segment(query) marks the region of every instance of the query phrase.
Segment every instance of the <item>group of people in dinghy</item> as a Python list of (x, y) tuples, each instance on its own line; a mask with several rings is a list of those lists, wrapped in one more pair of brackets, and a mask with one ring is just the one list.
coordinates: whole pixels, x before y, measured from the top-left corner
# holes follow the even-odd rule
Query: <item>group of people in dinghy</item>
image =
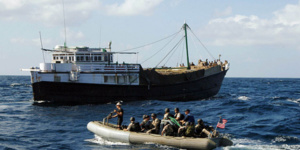
[(185, 110), (185, 115), (179, 112), (179, 108), (174, 108), (175, 115), (172, 115), (169, 108), (166, 108), (164, 116), (162, 120), (159, 119), (155, 113), (151, 113), (151, 120), (149, 115), (143, 115), (143, 120), (141, 123), (137, 122), (134, 117), (130, 117), (130, 122), (128, 126), (122, 125), (124, 112), (121, 107), (121, 103), (116, 103), (117, 110), (113, 110), (116, 114), (110, 118), (118, 117), (117, 127), (120, 130), (139, 132), (142, 132), (150, 134), (160, 134), (163, 136), (174, 136), (197, 137), (216, 137), (220, 134), (211, 126), (205, 125), (202, 119), (198, 119), (196, 126), (194, 116), (190, 114), (190, 110), (188, 109)]

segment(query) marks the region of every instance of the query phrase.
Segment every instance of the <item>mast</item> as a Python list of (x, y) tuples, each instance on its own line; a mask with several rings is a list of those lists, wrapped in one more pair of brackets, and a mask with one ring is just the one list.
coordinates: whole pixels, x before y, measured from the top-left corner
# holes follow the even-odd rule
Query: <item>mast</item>
[(188, 51), (188, 46), (187, 33), (187, 27), (189, 27), (185, 22), (183, 26), (183, 27), (185, 31), (185, 37), (186, 45), (186, 49), (187, 63), (187, 69), (190, 70), (189, 56)]
[(67, 42), (66, 44), (67, 40), (66, 33), (66, 27), (65, 16), (65, 12), (64, 8), (65, 10), (64, 4), (64, 0), (62, 0), (63, 8), (63, 15), (64, 19), (63, 17), (64, 21), (64, 32), (65, 36), (64, 47), (65, 52), (67, 48)]

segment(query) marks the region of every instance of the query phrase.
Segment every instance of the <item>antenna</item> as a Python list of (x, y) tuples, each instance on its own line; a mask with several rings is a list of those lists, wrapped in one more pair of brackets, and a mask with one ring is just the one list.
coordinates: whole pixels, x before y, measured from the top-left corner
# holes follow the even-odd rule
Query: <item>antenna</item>
[(100, 27), (100, 35), (99, 39), (100, 37), (99, 44), (99, 48), (101, 51), (101, 33), (102, 35), (101, 30), (101, 24)]
[(65, 51), (67, 46), (66, 45), (67, 40), (66, 37), (66, 29), (65, 16), (64, 4), (64, 0), (62, 0), (63, 8), (63, 12), (64, 26), (65, 39), (64, 43), (64, 47)]
[(41, 31), (39, 31), (40, 40), (41, 46), (41, 48), (43, 56), (44, 64), (45, 62), (45, 58), (43, 48), (42, 38), (41, 35)]

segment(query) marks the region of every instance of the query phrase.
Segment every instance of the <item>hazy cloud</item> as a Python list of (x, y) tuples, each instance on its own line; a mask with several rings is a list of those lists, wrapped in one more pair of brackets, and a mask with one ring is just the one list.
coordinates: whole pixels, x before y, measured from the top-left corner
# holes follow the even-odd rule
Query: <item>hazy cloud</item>
[[(85, 38), (85, 36), (82, 31), (74, 31), (68, 28), (67, 27), (66, 33), (67, 37), (67, 41), (75, 41), (80, 40)], [(60, 33), (60, 35), (64, 40), (65, 35), (65, 31), (63, 29)]]
[(117, 3), (109, 5), (106, 6), (106, 10), (108, 14), (113, 15), (125, 16), (138, 15), (150, 15), (152, 14), (155, 7), (160, 4), (163, 0), (125, 0), (122, 4)]
[(183, 0), (172, 0), (171, 2), (170, 0), (170, 5), (171, 7), (175, 7), (179, 5)]
[[(0, 0), (0, 19), (4, 20), (17, 21), (34, 21), (43, 23), (49, 25), (62, 24), (63, 20), (63, 0), (38, 0), (34, 1), (22, 0)], [(91, 14), (91, 12), (97, 10), (98, 7), (100, 7), (100, 2), (97, 0), (91, 0), (87, 1), (79, 0), (64, 0), (65, 8), (66, 19), (70, 26), (71, 25), (78, 24), (89, 18)]]
[[(20, 38), (11, 38), (10, 41), (12, 44), (16, 44), (26, 46), (30, 46), (35, 45), (33, 46), (38, 46), (40, 47), (41, 45), (40, 40), (39, 38), (31, 39), (26, 38), (22, 38), (18, 37)], [(47, 39), (43, 38), (42, 40), (44, 41), (42, 41), (44, 46), (45, 45), (53, 44), (53, 40), (49, 39)]]
[(213, 39), (213, 43), (211, 44), (218, 45), (291, 45), (299, 48), (300, 30), (300, 3), (296, 5), (286, 5), (284, 8), (273, 13), (274, 14), (273, 18), (269, 19), (262, 19), (257, 16), (253, 15), (247, 16), (241, 15), (237, 15), (225, 18), (217, 18), (210, 20), (208, 24), (205, 28), (201, 30), (200, 34), (206, 37)]
[(232, 8), (231, 7), (227, 7), (226, 9), (222, 11), (216, 10), (215, 11), (213, 16), (216, 17), (221, 17), (228, 16), (232, 14)]

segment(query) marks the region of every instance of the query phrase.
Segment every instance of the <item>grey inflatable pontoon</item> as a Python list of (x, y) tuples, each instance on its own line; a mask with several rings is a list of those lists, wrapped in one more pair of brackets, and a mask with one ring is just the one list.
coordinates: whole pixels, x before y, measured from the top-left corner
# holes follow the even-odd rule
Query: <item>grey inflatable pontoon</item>
[(231, 146), (233, 143), (229, 139), (225, 138), (199, 138), (179, 137), (167, 136), (163, 136), (156, 134), (150, 134), (138, 132), (133, 132), (120, 130), (116, 129), (116, 125), (106, 123), (106, 124), (101, 123), (103, 122), (97, 121), (90, 121), (87, 126), (88, 130), (105, 139), (110, 141), (136, 144), (153, 143), (181, 148), (186, 149), (213, 149), (220, 146)]

